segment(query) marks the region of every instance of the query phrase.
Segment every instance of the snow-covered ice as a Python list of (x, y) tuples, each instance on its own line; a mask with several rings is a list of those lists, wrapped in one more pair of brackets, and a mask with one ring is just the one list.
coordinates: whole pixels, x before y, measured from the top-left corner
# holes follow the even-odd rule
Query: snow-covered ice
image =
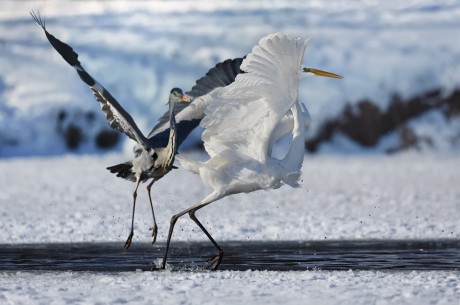
[[(296, 190), (286, 186), (276, 190), (230, 196), (204, 209), (197, 214), (217, 241), (228, 240), (263, 240), (381, 239), (385, 238), (396, 239), (459, 238), (460, 191), (458, 187), (460, 157), (445, 155), (402, 154), (398, 156), (328, 156), (306, 157), (303, 168), (302, 186)], [(241, 302), (255, 304), (297, 304), (301, 301), (314, 304), (342, 304), (353, 299), (356, 304), (457, 304), (460, 291), (460, 272), (334, 272), (316, 271), (294, 272), (223, 271), (211, 272), (138, 272), (98, 274), (82, 272), (0, 272), (0, 298), (13, 304), (45, 303), (58, 304), (66, 302), (104, 304), (131, 302), (142, 304), (160, 303), (165, 304), (232, 304)], [(119, 154), (104, 156), (75, 156), (0, 160), (1, 186), (0, 243), (33, 243), (95, 241), (117, 241), (122, 246), (129, 231), (132, 183), (114, 177), (103, 168), (127, 157)], [(159, 243), (164, 243), (170, 216), (205, 196), (207, 191), (198, 177), (183, 170), (175, 170), (158, 182), (153, 189), (159, 227)], [(150, 215), (146, 194), (141, 192), (138, 198), (134, 243), (150, 241)], [(174, 240), (206, 240), (191, 220), (185, 217), (176, 226)]]
[(459, 301), (460, 285), (459, 272), (401, 272), (397, 273), (364, 271), (324, 272), (313, 271), (305, 272), (281, 272), (259, 271), (235, 272), (226, 271), (216, 272), (186, 272), (172, 273), (167, 272), (136, 272), (105, 274), (67, 272), (59, 273), (52, 272), (39, 274), (27, 272), (7, 273), (0, 273), (0, 301), (4, 304), (163, 304), (312, 304), (320, 305), (347, 304), (367, 305), (372, 304), (426, 305), (430, 304), (449, 305), (457, 305)]
[[(460, 157), (453, 155), (449, 156), (405, 154), (398, 156), (307, 156), (304, 163), (301, 187), (296, 189), (285, 186), (278, 190), (260, 191), (250, 194), (239, 194), (222, 199), (197, 213), (217, 240), (300, 240), (343, 239), (397, 239), (460, 238), (460, 190), (458, 186)], [(0, 228), (0, 243), (122, 241), (128, 236), (134, 184), (114, 176), (104, 168), (127, 159), (130, 155), (113, 154), (106, 156), (75, 156), (0, 160), (0, 185), (2, 189), (0, 200), (2, 204)], [(157, 213), (160, 240), (165, 240), (170, 216), (196, 203), (211, 191), (203, 186), (200, 177), (180, 169), (171, 172), (153, 186), (152, 191)], [(147, 195), (142, 186), (138, 196), (134, 242), (149, 242), (151, 221)], [(175, 240), (207, 240), (188, 218), (180, 219), (174, 236)]]

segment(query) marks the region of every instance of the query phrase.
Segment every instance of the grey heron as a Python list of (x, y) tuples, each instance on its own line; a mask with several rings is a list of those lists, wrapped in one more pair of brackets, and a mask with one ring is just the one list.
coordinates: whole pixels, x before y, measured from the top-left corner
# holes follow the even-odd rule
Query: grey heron
[[(309, 74), (338, 78), (342, 77), (332, 73), (305, 67), (301, 65), (307, 40), (292, 39), (280, 32), (263, 37), (242, 62), (241, 68), (245, 73), (239, 74), (234, 82), (225, 87), (218, 88), (197, 100), (203, 99), (212, 100), (208, 104), (201, 124), (205, 129), (202, 136), (209, 159), (204, 162), (198, 162), (181, 156), (177, 157), (182, 167), (200, 176), (203, 182), (212, 189), (212, 192), (198, 203), (174, 215), (171, 219), (165, 252), (161, 267), (165, 268), (169, 248), (175, 224), (180, 217), (186, 214), (195, 222), (217, 249), (217, 254), (209, 260), (206, 267), (213, 270), (218, 268), (223, 256), (223, 251), (195, 215), (198, 210), (228, 195), (240, 193), (247, 193), (262, 189), (276, 189), (285, 184), (297, 188), (304, 156), (304, 134), (308, 113), (306, 107), (298, 101), (298, 87), (300, 77)], [(288, 152), (282, 160), (270, 156), (275, 142), (287, 133), (291, 133), (292, 139)]]
[(170, 103), (169, 111), (162, 116), (147, 137), (143, 135), (131, 116), (123, 108), (112, 95), (85, 70), (78, 59), (78, 55), (70, 46), (56, 38), (47, 31), (44, 20), (32, 11), (30, 14), (38, 25), (43, 29), (49, 42), (68, 64), (75, 68), (80, 78), (89, 86), (100, 105), (110, 126), (123, 133), (136, 142), (134, 149), (134, 159), (117, 165), (106, 168), (111, 172), (122, 178), (136, 183), (133, 195), (133, 206), (130, 232), (125, 244), (125, 248), (129, 248), (132, 241), (134, 229), (134, 217), (138, 187), (140, 183), (152, 179), (147, 188), (153, 221), (152, 232), (153, 244), (156, 240), (158, 228), (156, 222), (151, 193), (152, 185), (171, 170), (173, 166), (174, 156), (178, 148), (192, 130), (196, 127), (204, 116), (204, 110), (206, 106), (206, 99), (196, 103), (188, 103), (186, 95), (194, 98), (208, 93), (217, 87), (224, 86), (234, 81), (237, 74), (242, 72), (239, 67), (243, 59), (238, 58), (221, 62), (208, 71), (206, 75), (198, 80), (193, 88), (183, 96), (181, 89), (172, 89), (169, 97)]

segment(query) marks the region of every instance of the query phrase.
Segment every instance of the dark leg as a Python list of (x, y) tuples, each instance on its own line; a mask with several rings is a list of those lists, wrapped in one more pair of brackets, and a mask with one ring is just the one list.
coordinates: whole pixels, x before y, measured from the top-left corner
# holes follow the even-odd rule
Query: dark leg
[[(181, 212), (175, 215), (171, 218), (170, 226), (168, 235), (164, 257), (162, 263), (160, 267), (161, 269), (165, 269), (166, 262), (171, 240), (172, 235), (173, 233), (174, 227), (178, 219), (187, 213), (191, 212), (193, 210), (197, 210), (223, 197), (223, 195), (216, 192), (213, 192), (196, 205)], [(209, 237), (210, 237), (209, 232), (208, 234), (205, 229), (205, 233)]]
[(153, 239), (152, 244), (156, 242), (157, 235), (158, 231), (158, 228), (155, 217), (153, 205), (151, 195), (151, 188), (154, 183), (157, 180), (153, 179), (151, 183), (147, 186), (147, 190), (150, 203), (151, 210), (153, 218), (153, 226), (149, 229), (152, 230), (152, 235)]
[(160, 267), (161, 269), (165, 269), (166, 262), (169, 249), (170, 245), (171, 238), (173, 233), (174, 227), (178, 219), (182, 216), (188, 212), (188, 210), (185, 210), (175, 215), (171, 218), (169, 231), (167, 241), (166, 243), (166, 247), (163, 260), (161, 265)]
[(132, 241), (133, 235), (133, 231), (135, 210), (135, 206), (136, 202), (137, 194), (138, 187), (141, 181), (142, 180), (138, 179), (135, 189), (133, 193), (133, 203), (132, 218), (130, 234), (129, 234), (128, 238), (125, 243), (124, 248), (128, 249), (130, 246)]
[(199, 209), (194, 209), (189, 212), (189, 214), (190, 218), (195, 222), (206, 235), (216, 248), (217, 250), (217, 255), (207, 261), (206, 269), (212, 270), (216, 270), (220, 264), (222, 260), (223, 256), (223, 252), (219, 245), (218, 245), (212, 237), (197, 218), (196, 219), (195, 212)]

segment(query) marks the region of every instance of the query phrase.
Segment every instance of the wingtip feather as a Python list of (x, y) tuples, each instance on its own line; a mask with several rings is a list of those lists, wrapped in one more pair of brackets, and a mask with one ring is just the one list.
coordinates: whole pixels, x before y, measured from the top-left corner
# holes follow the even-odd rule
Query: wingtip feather
[(45, 19), (44, 18), (42, 19), (38, 10), (36, 14), (33, 10), (29, 12), (32, 17), (37, 24), (44, 30), (46, 31)]
[(34, 11), (30, 11), (30, 14), (34, 20), (43, 30), (48, 40), (58, 53), (63, 57), (66, 62), (72, 66), (81, 65), (78, 59), (78, 55), (70, 46), (63, 42), (58, 39), (48, 32), (46, 28), (46, 23), (44, 18), (42, 18), (39, 12), (35, 13)]

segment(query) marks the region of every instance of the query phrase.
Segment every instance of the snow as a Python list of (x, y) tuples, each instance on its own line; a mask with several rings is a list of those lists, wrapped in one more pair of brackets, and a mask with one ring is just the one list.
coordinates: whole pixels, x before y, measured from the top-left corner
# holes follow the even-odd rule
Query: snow
[[(246, 54), (260, 38), (270, 32), (281, 31), (293, 36), (312, 37), (303, 64), (344, 75), (341, 81), (316, 78), (302, 80), (299, 98), (306, 103), (313, 119), (311, 133), (327, 118), (338, 113), (345, 104), (369, 97), (384, 109), (394, 93), (406, 98), (440, 86), (447, 93), (460, 86), (460, 41), (453, 39), (460, 34), (460, 5), (455, 1), (277, 1), (0, 1), (0, 156), (10, 158), (0, 158), (0, 244), (68, 242), (118, 242), (122, 248), (129, 231), (133, 184), (113, 176), (104, 168), (131, 158), (131, 140), (119, 145), (117, 153), (104, 154), (89, 141), (69, 155), (60, 131), (71, 124), (79, 125), (91, 140), (98, 129), (109, 128), (89, 90), (51, 47), (27, 13), (34, 8), (46, 16), (48, 30), (77, 51), (85, 68), (108, 89), (132, 115), (145, 133), (164, 111), (167, 94), (171, 88), (177, 86), (187, 90), (218, 61)], [(409, 123), (418, 137), (431, 136), (440, 148), (437, 154), (408, 152), (394, 156), (364, 153), (363, 148), (338, 135), (321, 149), (322, 155), (305, 157), (301, 187), (229, 196), (196, 213), (217, 241), (242, 240), (460, 239), (460, 191), (458, 187), (460, 156), (450, 151), (450, 143), (457, 140), (458, 118), (447, 119), (434, 110)], [(383, 272), (367, 271), (329, 272), (316, 270), (301, 272), (248, 271), (179, 271), (106, 273), (84, 272), (0, 272), (0, 304), (111, 304), (115, 303), (160, 304), (304, 304), (460, 304), (460, 272)], [(209, 192), (197, 176), (180, 169), (173, 171), (155, 184), (152, 190), (159, 228), (158, 243), (164, 243), (171, 216), (197, 202)], [(151, 217), (146, 192), (139, 191), (134, 243), (150, 242)], [(177, 222), (174, 240), (207, 240), (190, 219), (185, 217)], [(63, 109), (68, 113), (60, 126), (58, 116)], [(382, 140), (387, 143), (396, 141), (394, 132)], [(200, 153), (181, 151), (186, 155), (201, 158)], [(96, 114), (94, 121), (88, 121), (88, 111)], [(386, 143), (380, 143), (375, 152), (382, 152)]]
[[(369, 98), (384, 110), (394, 94), (407, 98), (441, 87), (447, 94), (459, 86), (460, 42), (452, 38), (460, 35), (460, 5), (455, 1), (444, 1), (440, 4), (434, 1), (327, 1), (202, 1), (195, 1), (21, 1), (1, 1), (0, 17), (0, 156), (57, 155), (68, 151), (56, 126), (57, 113), (64, 108), (69, 114), (65, 123), (84, 128), (87, 142), (75, 152), (91, 153), (99, 152), (92, 141), (95, 129), (108, 128), (90, 92), (74, 72), (51, 47), (41, 31), (27, 14), (31, 10), (39, 10), (46, 18), (48, 30), (57, 37), (73, 46), (87, 70), (108, 89), (133, 116), (144, 132), (148, 132), (154, 122), (164, 111), (168, 92), (173, 86), (187, 90), (217, 62), (247, 54), (260, 38), (271, 32), (281, 31), (292, 36), (312, 37), (303, 64), (344, 75), (344, 80), (309, 78), (301, 82), (300, 99), (306, 103), (313, 119), (309, 134), (313, 135), (322, 122), (340, 112), (346, 104)], [(97, 114), (94, 126), (88, 129), (84, 114), (90, 111)], [(442, 134), (448, 132), (449, 126), (441, 124)], [(197, 141), (198, 133), (190, 141)], [(442, 151), (450, 148), (440, 145)]]
[[(305, 158), (301, 188), (295, 189), (285, 186), (276, 190), (227, 197), (196, 213), (217, 241), (232, 240), (284, 240), (429, 239), (460, 238), (458, 216), (460, 211), (459, 156), (405, 153), (395, 156), (346, 156), (328, 155)], [(338, 272), (316, 271), (292, 272), (257, 271), (206, 271), (97, 273), (85, 272), (0, 272), (0, 299), (8, 304), (114, 303), (165, 304), (232, 304), (240, 302), (255, 304), (299, 304), (299, 301), (317, 304), (341, 304), (351, 301), (358, 304), (457, 304), (460, 294), (460, 271), (442, 272), (383, 272), (361, 271)], [(101, 156), (75, 156), (36, 158), (13, 158), (0, 161), (0, 199), (2, 206), (0, 213), (0, 244), (28, 243), (116, 241), (122, 247), (129, 232), (132, 184), (115, 177), (103, 168), (124, 160), (130, 155), (113, 154)], [(152, 189), (159, 229), (158, 243), (164, 244), (171, 216), (201, 199), (208, 193), (198, 176), (176, 169), (156, 183)], [(151, 221), (147, 195), (140, 190), (138, 198), (134, 243), (149, 242)], [(190, 219), (186, 216), (176, 224), (174, 240), (207, 240)]]
[(0, 273), (1, 292), (0, 301), (5, 304), (161, 304), (309, 304), (327, 305), (350, 303), (354, 299), (353, 304), (421, 304), (458, 305), (460, 287), (459, 272), (409, 272), (391, 273), (362, 271), (328, 272), (311, 271), (307, 272), (280, 272), (258, 271), (236, 272), (225, 271), (221, 272), (185, 272), (173, 273), (166, 272), (129, 272), (120, 274), (82, 273), (69, 272), (36, 274), (27, 272), (7, 273)]
[[(286, 186), (276, 190), (234, 195), (222, 199), (197, 213), (217, 240), (308, 240), (335, 239), (405, 239), (460, 238), (460, 224), (458, 220), (460, 209), (460, 191), (458, 187), (460, 157), (453, 155), (419, 155), (410, 153), (395, 157), (380, 156), (342, 157), (330, 155), (304, 158), (301, 188), (295, 189)], [(4, 204), (0, 216), (0, 243), (123, 241), (128, 236), (134, 184), (114, 176), (104, 168), (127, 160), (131, 156), (114, 154), (106, 156), (73, 156), (24, 159), (20, 158), (0, 161), (1, 185), (0, 201)], [(171, 172), (155, 184), (152, 191), (159, 229), (159, 240), (165, 240), (171, 216), (203, 199), (211, 190), (205, 187), (198, 176), (180, 169)], [(147, 195), (142, 184), (138, 197), (134, 242), (150, 242), (151, 218)], [(184, 217), (178, 222), (174, 240), (207, 240), (188, 218)]]

